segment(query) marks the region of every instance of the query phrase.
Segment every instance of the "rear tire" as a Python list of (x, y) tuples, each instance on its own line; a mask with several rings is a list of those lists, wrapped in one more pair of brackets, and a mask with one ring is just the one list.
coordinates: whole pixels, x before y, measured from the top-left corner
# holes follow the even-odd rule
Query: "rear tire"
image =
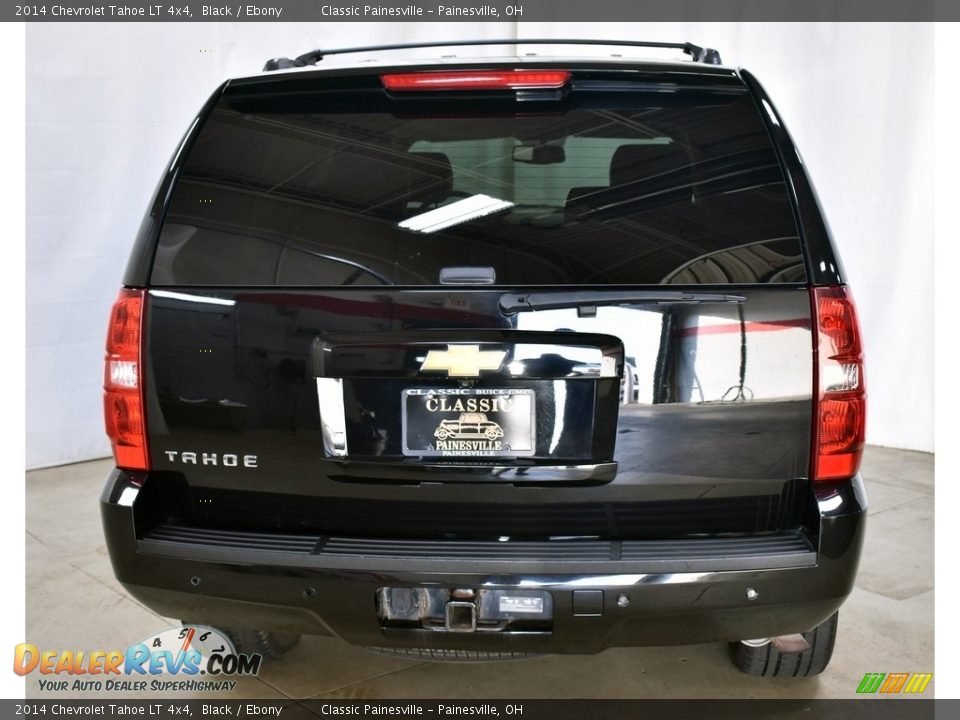
[(238, 653), (247, 654), (258, 654), (270, 659), (280, 659), (295, 647), (300, 639), (300, 635), (295, 633), (275, 632), (235, 627), (222, 628), (222, 632), (229, 637)]
[(800, 652), (781, 652), (770, 643), (757, 648), (740, 643), (733, 644), (734, 662), (741, 671), (747, 674), (766, 677), (807, 677), (819, 674), (827, 667), (831, 659), (835, 643), (838, 621), (838, 613), (834, 613), (830, 618), (811, 630), (802, 634), (810, 645), (810, 649)]

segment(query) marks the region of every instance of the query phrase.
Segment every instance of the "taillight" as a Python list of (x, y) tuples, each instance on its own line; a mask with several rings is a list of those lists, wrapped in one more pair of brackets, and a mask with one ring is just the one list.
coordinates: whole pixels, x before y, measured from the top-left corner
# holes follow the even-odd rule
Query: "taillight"
[(141, 338), (144, 302), (144, 289), (123, 289), (112, 308), (107, 335), (104, 375), (104, 408), (106, 432), (111, 441), (117, 467), (133, 470), (149, 470), (149, 463), (142, 386)]
[(392, 91), (467, 90), (502, 90), (547, 88), (552, 89), (564, 87), (571, 75), (570, 71), (537, 70), (515, 70), (497, 71), (470, 70), (462, 71), (423, 72), (381, 75), (383, 86)]
[(843, 287), (819, 287), (811, 290), (815, 324), (814, 340), (817, 358), (817, 378), (815, 390), (814, 443), (812, 476), (818, 481), (849, 478), (859, 471), (865, 440), (866, 398), (861, 337), (855, 306), (850, 291)]

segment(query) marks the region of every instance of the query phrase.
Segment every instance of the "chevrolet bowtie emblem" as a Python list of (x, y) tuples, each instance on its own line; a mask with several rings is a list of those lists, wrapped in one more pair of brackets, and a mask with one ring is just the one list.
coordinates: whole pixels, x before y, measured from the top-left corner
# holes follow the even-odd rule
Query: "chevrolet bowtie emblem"
[(481, 351), (479, 345), (450, 345), (447, 350), (442, 351), (434, 350), (429, 351), (421, 367), (421, 371), (446, 371), (448, 376), (471, 377), (478, 377), (481, 370), (498, 370), (506, 355), (506, 351), (497, 350)]

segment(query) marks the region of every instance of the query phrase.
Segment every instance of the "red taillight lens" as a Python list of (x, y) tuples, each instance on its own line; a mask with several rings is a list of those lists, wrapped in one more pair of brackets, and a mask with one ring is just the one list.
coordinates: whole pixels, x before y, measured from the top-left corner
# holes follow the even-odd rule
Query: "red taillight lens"
[(546, 88), (561, 88), (567, 83), (571, 75), (570, 71), (536, 70), (518, 70), (496, 71), (469, 70), (465, 71), (426, 72), (381, 75), (383, 86), (392, 91), (467, 90), (500, 90)]
[(143, 404), (141, 361), (141, 340), (144, 290), (140, 289), (123, 289), (112, 309), (107, 335), (104, 374), (104, 411), (106, 432), (111, 441), (117, 466), (128, 470), (149, 470), (149, 460)]
[(113, 307), (111, 314), (106, 344), (106, 350), (108, 354), (132, 356), (138, 356), (139, 350), (143, 290), (123, 289)]
[(814, 389), (815, 402), (814, 429), (813, 478), (819, 481), (849, 478), (859, 470), (865, 439), (866, 399), (861, 338), (855, 305), (849, 291), (842, 286), (812, 289), (812, 299), (815, 318), (815, 345), (817, 353), (817, 385)]

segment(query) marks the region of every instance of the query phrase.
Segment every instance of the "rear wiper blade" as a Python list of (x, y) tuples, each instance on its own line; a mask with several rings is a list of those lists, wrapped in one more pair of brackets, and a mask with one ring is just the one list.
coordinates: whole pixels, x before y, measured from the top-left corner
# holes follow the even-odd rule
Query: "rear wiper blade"
[(499, 302), (500, 310), (506, 314), (513, 314), (517, 312), (569, 308), (586, 308), (616, 305), (653, 305), (687, 303), (742, 303), (747, 299), (743, 296), (721, 293), (678, 291), (617, 291), (590, 290), (586, 291), (558, 292), (507, 293), (501, 296)]

